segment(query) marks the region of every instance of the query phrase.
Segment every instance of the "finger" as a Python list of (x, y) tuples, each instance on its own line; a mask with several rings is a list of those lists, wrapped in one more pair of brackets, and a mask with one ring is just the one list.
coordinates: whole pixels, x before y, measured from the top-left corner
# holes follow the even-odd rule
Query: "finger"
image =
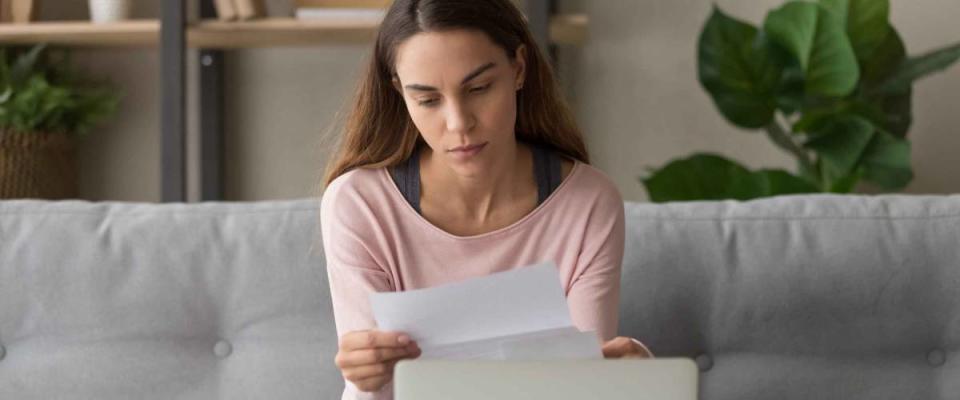
[(608, 342), (604, 345), (602, 350), (605, 358), (633, 358), (637, 359), (648, 358), (653, 358), (653, 354), (640, 342), (635, 339), (627, 337), (618, 337)]
[(402, 348), (380, 348), (357, 350), (339, 353), (336, 361), (338, 366), (341, 368), (381, 363), (397, 359), (414, 353), (418, 349), (412, 349), (406, 347)]
[(341, 338), (340, 348), (346, 350), (354, 350), (381, 347), (403, 347), (407, 345), (412, 341), (408, 335), (398, 332), (386, 332), (374, 330), (367, 330), (348, 333)]
[(626, 344), (630, 342), (630, 338), (619, 336), (621, 337), (616, 337), (602, 344), (604, 348), (610, 347), (611, 348), (617, 348), (622, 347)]
[(629, 338), (623, 337), (617, 337), (605, 343), (602, 347), (602, 352), (606, 358), (617, 358), (628, 352), (633, 346)]
[(394, 363), (392, 362), (386, 362), (388, 363), (383, 363), (364, 365), (358, 366), (343, 370), (343, 377), (351, 381), (358, 381), (376, 377), (383, 375), (391, 374)]
[(375, 392), (379, 390), (388, 382), (391, 377), (386, 375), (360, 380), (353, 382), (355, 386), (362, 391), (367, 392)]
[(625, 349), (618, 347), (606, 347), (602, 351), (604, 358), (619, 358), (623, 357), (623, 356), (626, 351)]
[(416, 349), (415, 352), (407, 356), (382, 363), (356, 367), (345, 370), (343, 374), (346, 379), (353, 381), (366, 379), (382, 375), (388, 375), (392, 376), (395, 367), (398, 362), (403, 359), (414, 359), (420, 356), (421, 352), (421, 349)]

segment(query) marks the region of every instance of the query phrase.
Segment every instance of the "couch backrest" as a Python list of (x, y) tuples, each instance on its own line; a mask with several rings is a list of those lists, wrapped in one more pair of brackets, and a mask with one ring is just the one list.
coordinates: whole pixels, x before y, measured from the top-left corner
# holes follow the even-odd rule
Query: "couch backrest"
[(343, 385), (332, 359), (337, 346), (318, 231), (315, 200), (264, 203), (150, 204), (14, 201), (0, 202), (0, 343), (6, 354), (0, 362), (0, 399), (325, 399), (338, 397)]
[(628, 230), (621, 302), (621, 333), (641, 338), (660, 356), (683, 356), (695, 358), (701, 369), (703, 399), (960, 399), (960, 234), (960, 197), (873, 197), (799, 196), (749, 202), (712, 202), (664, 205), (626, 204)]
[[(315, 200), (250, 203), (154, 204), (24, 201), (0, 201), (0, 399), (273, 399), (338, 398), (343, 381), (331, 361), (337, 347), (318, 232)], [(621, 333), (644, 340), (658, 356), (694, 357), (702, 369), (702, 399), (776, 398), (781, 399), (954, 399), (960, 397), (960, 360), (956, 360), (960, 333), (960, 197), (870, 197), (798, 196), (742, 203), (714, 202), (661, 205), (627, 203), (627, 243), (622, 290)]]

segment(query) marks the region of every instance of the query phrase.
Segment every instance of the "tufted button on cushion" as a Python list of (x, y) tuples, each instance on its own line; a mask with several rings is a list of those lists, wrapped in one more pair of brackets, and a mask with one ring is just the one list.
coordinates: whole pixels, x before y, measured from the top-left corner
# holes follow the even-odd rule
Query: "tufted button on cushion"
[(928, 362), (931, 366), (935, 366), (938, 367), (944, 365), (946, 361), (946, 354), (943, 350), (939, 349), (934, 349), (927, 354), (927, 358)]
[(714, 363), (712, 357), (708, 354), (704, 353), (699, 355), (694, 359), (698, 367), (701, 372), (705, 372), (709, 370), (713, 367)]
[(0, 361), (1, 361), (5, 358), (6, 352), (5, 348), (1, 345), (0, 346)]
[(220, 340), (215, 344), (214, 349), (214, 353), (217, 357), (222, 358), (229, 356), (232, 352), (232, 345), (228, 341), (224, 340)]

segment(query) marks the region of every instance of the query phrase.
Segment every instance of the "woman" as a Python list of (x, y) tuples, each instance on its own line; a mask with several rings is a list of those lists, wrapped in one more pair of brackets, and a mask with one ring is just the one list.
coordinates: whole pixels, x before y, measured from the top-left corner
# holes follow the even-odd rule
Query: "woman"
[(508, 0), (395, 0), (382, 22), (368, 69), (362, 78), (340, 148), (329, 165), (321, 208), (321, 226), (340, 347), (335, 361), (347, 382), (344, 398), (392, 398), (390, 380), (395, 362), (421, 354), (416, 344), (402, 332), (378, 332), (367, 301), (370, 292), (410, 290), (454, 282), (549, 260), (557, 264), (575, 325), (583, 331), (596, 331), (603, 341), (603, 353), (608, 358), (652, 356), (639, 341), (616, 336), (620, 271), (624, 248), (624, 211), (621, 196), (609, 179), (590, 165), (582, 137), (561, 96), (550, 68), (533, 40), (519, 10)]

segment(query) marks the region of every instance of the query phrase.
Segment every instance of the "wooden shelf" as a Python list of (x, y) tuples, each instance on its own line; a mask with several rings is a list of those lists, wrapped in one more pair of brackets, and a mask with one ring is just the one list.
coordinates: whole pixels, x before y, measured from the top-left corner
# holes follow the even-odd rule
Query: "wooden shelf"
[(331, 44), (347, 44), (368, 43), (374, 39), (378, 23), (364, 20), (308, 21), (289, 18), (271, 18), (240, 22), (225, 22), (213, 20), (202, 21), (191, 25), (187, 32), (188, 46), (200, 48), (241, 48), (320, 45)]
[(44, 42), (59, 45), (82, 46), (153, 46), (157, 45), (160, 23), (156, 20), (134, 20), (107, 24), (95, 24), (88, 21), (38, 22), (27, 24), (16, 24), (6, 23), (0, 24), (0, 44), (31, 44)]
[[(269, 18), (243, 22), (225, 22), (214, 20), (205, 20), (190, 24), (187, 30), (187, 46), (197, 48), (245, 48), (367, 43), (374, 39), (378, 24), (370, 21), (358, 20), (319, 21), (299, 20), (291, 18)], [(155, 20), (135, 20), (106, 24), (96, 24), (85, 21), (51, 22), (39, 22), (27, 24), (0, 24), (0, 44), (28, 44), (45, 42), (58, 45), (77, 46), (156, 46), (159, 40), (160, 22)], [(550, 35), (555, 43), (579, 45), (585, 41), (588, 22), (587, 16), (582, 14), (558, 15), (551, 20)]]

